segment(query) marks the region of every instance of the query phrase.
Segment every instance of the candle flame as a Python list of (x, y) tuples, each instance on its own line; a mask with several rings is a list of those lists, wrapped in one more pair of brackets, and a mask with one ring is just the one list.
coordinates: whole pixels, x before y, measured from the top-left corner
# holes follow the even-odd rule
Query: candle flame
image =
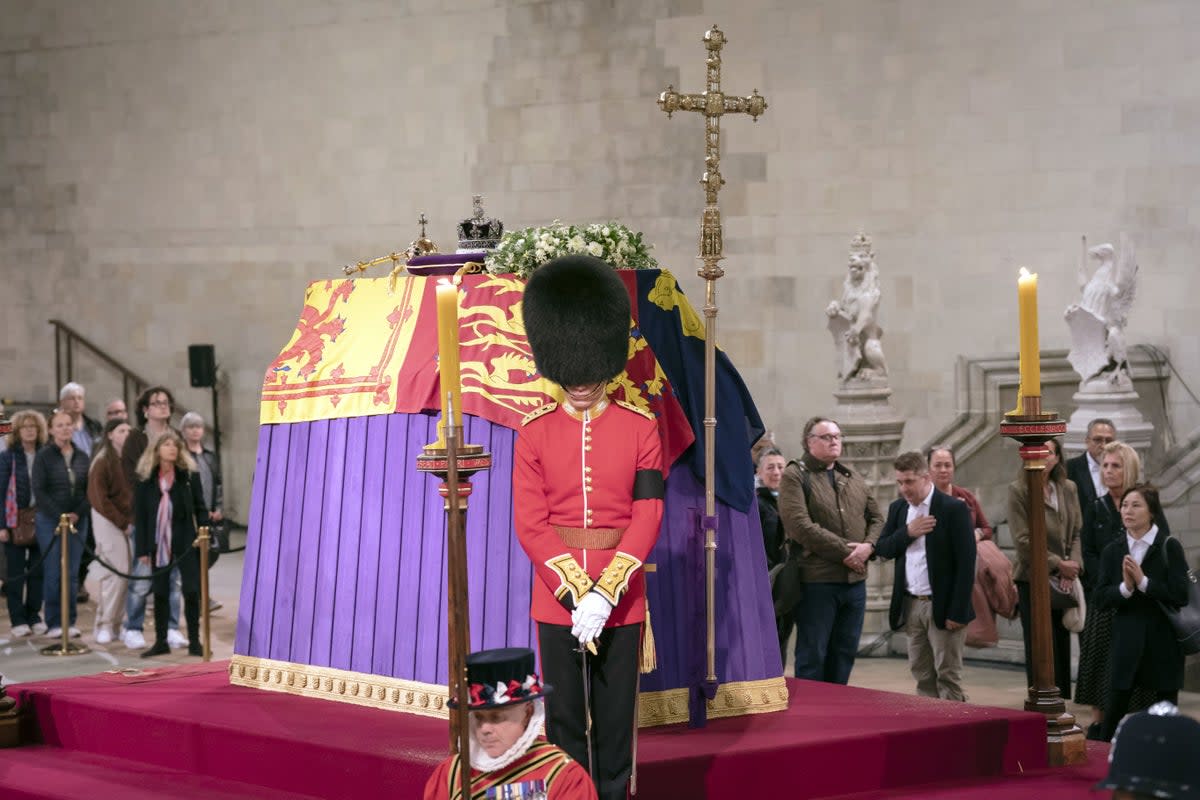
[(1026, 278), (1030, 276), (1030, 273), (1026, 267), (1021, 267), (1019, 271), (1019, 276), (1022, 278)]

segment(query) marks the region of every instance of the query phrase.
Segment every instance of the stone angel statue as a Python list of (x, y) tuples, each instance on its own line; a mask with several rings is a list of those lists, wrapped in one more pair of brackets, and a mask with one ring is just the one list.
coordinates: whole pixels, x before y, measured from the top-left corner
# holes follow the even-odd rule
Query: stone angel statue
[(842, 299), (830, 302), (826, 309), (828, 325), (838, 352), (839, 377), (844, 383), (856, 380), (867, 381), (886, 378), (887, 372), (881, 342), (882, 330), (876, 321), (881, 295), (879, 277), (870, 238), (861, 232), (855, 236), (850, 245), (847, 276), (844, 282)]
[[(1133, 242), (1122, 232), (1119, 255), (1108, 242), (1088, 249), (1083, 239), (1085, 254), (1078, 271), (1081, 294), (1080, 301), (1066, 308), (1065, 317), (1071, 332), (1072, 346), (1067, 358), (1084, 383), (1100, 379), (1119, 386), (1130, 386), (1125, 328), (1136, 293), (1137, 266)], [(1096, 262), (1095, 270), (1089, 275), (1088, 260)]]

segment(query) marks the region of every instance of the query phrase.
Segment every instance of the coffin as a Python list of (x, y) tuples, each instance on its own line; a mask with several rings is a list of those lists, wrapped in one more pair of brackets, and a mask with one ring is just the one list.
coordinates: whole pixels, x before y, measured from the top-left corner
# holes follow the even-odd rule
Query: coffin
[[(436, 478), (415, 471), (416, 457), (436, 436), (437, 387), (435, 277), (319, 281), (309, 285), (294, 333), (263, 379), (259, 440), (231, 682), (236, 684), (429, 715), (446, 716), (447, 651), (446, 524)], [(642, 726), (684, 721), (691, 705), (706, 702), (708, 717), (782, 710), (787, 704), (748, 449), (763, 427), (745, 386), (724, 353), (718, 353), (717, 499), (718, 539), (716, 665), (720, 685), (713, 697), (702, 696), (706, 651), (703, 540), (703, 324), (668, 270), (619, 271), (630, 294), (635, 317), (627, 369), (609, 388), (615, 395), (655, 413), (670, 467), (662, 531), (646, 579), (658, 659), (657, 669), (642, 676), (639, 715)], [(519, 314), (523, 282), (510, 276), (464, 275), (459, 293), (464, 442), (482, 445), (492, 454), (492, 468), (474, 476), (467, 517), (470, 649), (537, 645), (529, 611), (533, 571), (512, 530), (512, 447), (523, 415), (553, 398), (557, 388), (536, 373)]]

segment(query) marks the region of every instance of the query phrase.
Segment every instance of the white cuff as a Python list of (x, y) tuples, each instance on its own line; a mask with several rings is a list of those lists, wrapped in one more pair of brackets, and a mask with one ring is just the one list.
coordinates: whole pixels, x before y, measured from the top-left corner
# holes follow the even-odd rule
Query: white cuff
[(1119, 585), (1119, 591), (1123, 598), (1129, 599), (1132, 595), (1132, 591), (1128, 589), (1127, 584), (1122, 580)]
[(1143, 575), (1143, 577), (1139, 583), (1137, 589), (1143, 593), (1147, 593), (1148, 581), (1148, 576)]

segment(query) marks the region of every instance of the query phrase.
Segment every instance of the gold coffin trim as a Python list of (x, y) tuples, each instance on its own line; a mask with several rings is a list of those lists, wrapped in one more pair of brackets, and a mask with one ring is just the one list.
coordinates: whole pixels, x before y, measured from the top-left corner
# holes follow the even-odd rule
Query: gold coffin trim
[[(448, 688), (443, 686), (330, 668), (279, 661), (235, 654), (231, 658), (229, 668), (230, 684), (445, 719), (448, 719)], [(721, 684), (713, 700), (707, 703), (709, 719), (781, 711), (787, 709), (788, 693), (784, 677), (763, 680)], [(688, 718), (688, 689), (682, 688), (641, 693), (639, 697), (639, 728), (686, 722)]]

